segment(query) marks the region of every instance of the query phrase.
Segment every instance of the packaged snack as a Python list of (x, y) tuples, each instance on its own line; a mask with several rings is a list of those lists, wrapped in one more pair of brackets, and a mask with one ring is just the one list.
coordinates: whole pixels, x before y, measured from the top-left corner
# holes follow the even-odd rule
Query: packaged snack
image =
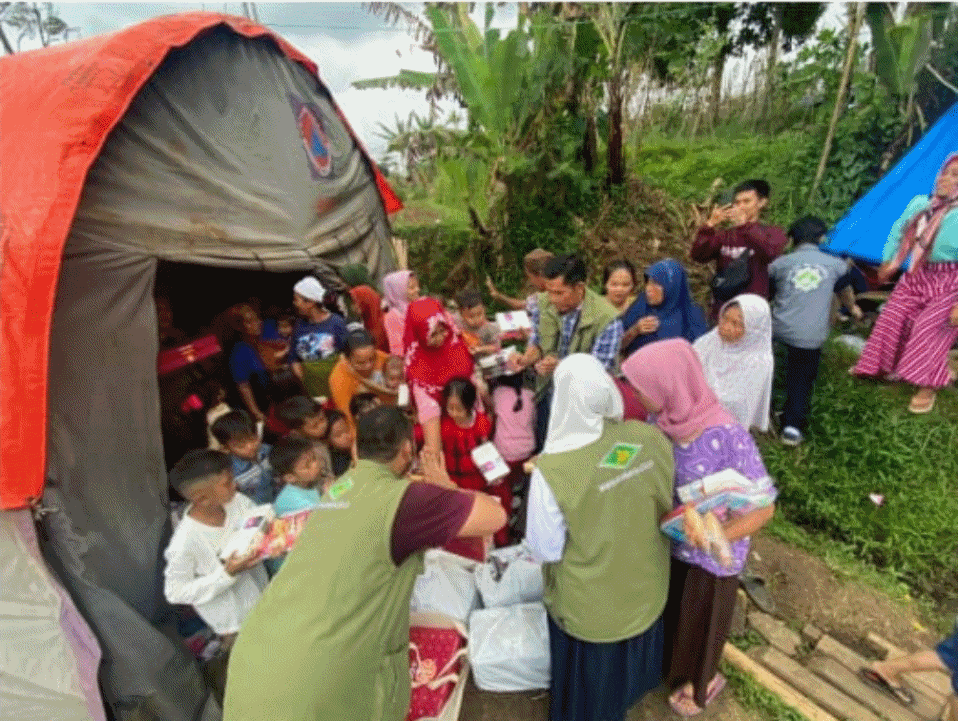
[(473, 449), (470, 454), (474, 463), (483, 475), (487, 482), (493, 482), (509, 474), (509, 467), (504, 460), (499, 452), (491, 442), (486, 442)]

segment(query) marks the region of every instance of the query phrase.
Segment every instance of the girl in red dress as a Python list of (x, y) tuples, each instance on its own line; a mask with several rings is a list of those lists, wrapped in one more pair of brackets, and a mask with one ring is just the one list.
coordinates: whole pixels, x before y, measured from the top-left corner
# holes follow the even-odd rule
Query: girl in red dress
[[(477, 389), (474, 383), (466, 378), (453, 378), (443, 387), (442, 398), (441, 439), (446, 468), (451, 480), (463, 489), (481, 491), (498, 497), (507, 513), (512, 514), (512, 493), (504, 477), (489, 484), (473, 461), (471, 451), (492, 438), (492, 423), (486, 414), (476, 410)], [(496, 546), (508, 545), (508, 525), (495, 534)]]

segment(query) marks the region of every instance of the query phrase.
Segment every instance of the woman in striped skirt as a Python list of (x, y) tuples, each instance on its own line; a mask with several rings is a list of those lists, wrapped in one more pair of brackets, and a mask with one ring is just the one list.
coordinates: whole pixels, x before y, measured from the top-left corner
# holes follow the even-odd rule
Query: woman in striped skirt
[(933, 409), (937, 390), (950, 384), (955, 379), (948, 365), (948, 353), (958, 337), (958, 153), (950, 155), (939, 171), (932, 196), (916, 195), (893, 226), (883, 252), (884, 263), (879, 270), (879, 279), (886, 280), (908, 263), (908, 270), (901, 276), (881, 313), (867, 342), (861, 357), (852, 370), (853, 375), (888, 378), (907, 382), (919, 388), (908, 405), (912, 413), (928, 413)]

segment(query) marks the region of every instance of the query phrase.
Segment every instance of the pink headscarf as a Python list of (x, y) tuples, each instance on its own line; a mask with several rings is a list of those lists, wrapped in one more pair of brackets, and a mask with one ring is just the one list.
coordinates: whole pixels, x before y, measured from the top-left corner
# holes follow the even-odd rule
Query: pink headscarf
[(698, 357), (690, 343), (681, 337), (651, 343), (634, 352), (622, 365), (622, 371), (626, 378), (637, 391), (661, 408), (656, 417), (657, 426), (675, 442), (711, 427), (738, 422), (721, 404), (707, 383)]
[(897, 270), (903, 266), (906, 261), (910, 260), (909, 272), (915, 272), (925, 264), (930, 253), (945, 215), (958, 207), (958, 195), (953, 193), (950, 197), (939, 197), (936, 193), (937, 181), (948, 167), (958, 160), (958, 153), (953, 153), (946, 160), (936, 175), (936, 181), (928, 205), (910, 219), (903, 230), (898, 249), (891, 261), (891, 270)]
[(387, 308), (396, 310), (401, 317), (405, 317), (406, 312), (409, 304), (408, 295), (408, 281), (414, 272), (407, 270), (401, 270), (388, 274), (383, 278), (384, 304)]

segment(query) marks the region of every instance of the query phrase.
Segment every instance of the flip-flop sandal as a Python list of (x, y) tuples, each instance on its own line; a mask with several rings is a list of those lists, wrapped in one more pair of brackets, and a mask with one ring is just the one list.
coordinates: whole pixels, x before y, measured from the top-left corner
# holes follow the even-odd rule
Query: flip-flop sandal
[(706, 706), (710, 705), (720, 693), (725, 689), (727, 681), (725, 677), (718, 672), (711, 682), (707, 691), (706, 699)]
[(906, 707), (914, 704), (914, 698), (910, 691), (904, 687), (894, 685), (872, 669), (864, 667), (859, 670), (858, 677), (868, 685), (890, 696)]
[(934, 409), (937, 396), (932, 396), (931, 400), (924, 405), (919, 405), (915, 403), (914, 399), (911, 400), (907, 409), (913, 414), (928, 414)]
[(671, 710), (676, 714), (684, 718), (688, 718), (702, 713), (704, 709), (699, 707), (695, 702), (693, 696), (683, 689), (676, 695), (672, 694), (668, 699)]
[(752, 601), (764, 612), (770, 615), (774, 615), (776, 611), (776, 606), (766, 586), (765, 579), (755, 575), (742, 571), (738, 577), (741, 586)]

